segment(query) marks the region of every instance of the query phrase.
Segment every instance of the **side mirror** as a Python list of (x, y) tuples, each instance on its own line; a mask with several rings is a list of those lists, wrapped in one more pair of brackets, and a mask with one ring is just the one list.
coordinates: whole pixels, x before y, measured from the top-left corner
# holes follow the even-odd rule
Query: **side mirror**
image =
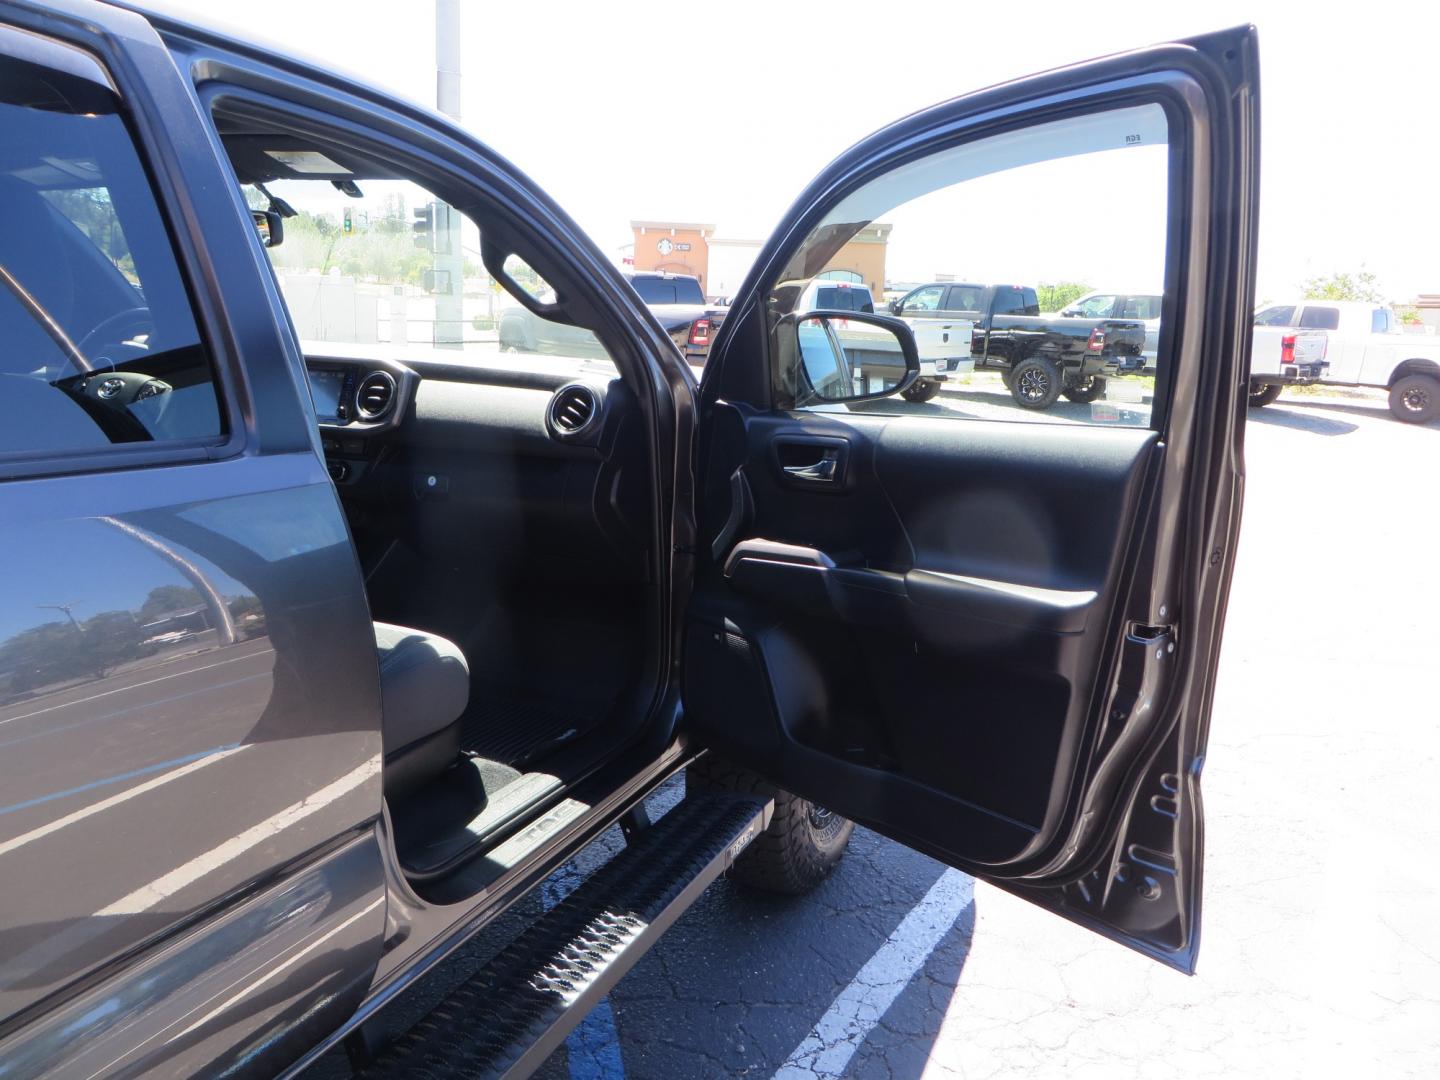
[(276, 210), (252, 210), (252, 217), (263, 247), (270, 248), (279, 246), (283, 240), (283, 216)]
[(888, 396), (906, 390), (919, 377), (920, 365), (914, 334), (905, 323), (890, 317), (852, 312), (810, 312), (789, 318), (779, 327), (782, 370), (795, 371), (796, 406), (860, 401)]
[(903, 299), (893, 299), (887, 305), (887, 310), (893, 315), (898, 316), (902, 313), (903, 307)]

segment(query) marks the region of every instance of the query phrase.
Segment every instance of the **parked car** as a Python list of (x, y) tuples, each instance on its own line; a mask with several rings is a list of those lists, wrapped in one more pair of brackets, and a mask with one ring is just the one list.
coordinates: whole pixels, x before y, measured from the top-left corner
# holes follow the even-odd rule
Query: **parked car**
[[(1300, 300), (1269, 305), (1255, 315), (1255, 326), (1322, 330), (1328, 335), (1327, 368), (1318, 380), (1323, 383), (1388, 389), (1391, 414), (1404, 422), (1423, 423), (1440, 417), (1440, 343), (1428, 336), (1404, 334), (1400, 321), (1389, 306), (1361, 301)], [(1276, 398), (1285, 380), (1275, 368), (1252, 366), (1252, 382), (1274, 373), (1278, 378), (1263, 380), (1263, 388), (1252, 394), (1252, 404), (1263, 405)]]
[[(915, 289), (890, 307), (891, 313), (918, 327), (916, 337), (942, 335), (952, 350), (959, 343), (953, 339), (969, 325), (968, 367), (998, 369), (1017, 404), (1028, 409), (1048, 409), (1062, 394), (1071, 401), (1085, 403), (1098, 400), (1104, 393), (1106, 376), (1120, 372), (1122, 365), (1133, 366), (1142, 353), (1146, 328), (1137, 320), (1089, 319), (1058, 315), (1041, 316), (1036, 290), (1027, 286), (936, 283)], [(950, 370), (963, 370), (961, 361), (955, 360)], [(960, 308), (960, 303), (975, 303), (975, 308)]]
[(1328, 360), (1329, 337), (1325, 330), (1302, 330), (1283, 326), (1257, 325), (1252, 330), (1252, 339), (1249, 400), (1250, 407), (1262, 407), (1275, 401), (1285, 385), (1311, 385), (1321, 381), (1330, 367)]
[[(920, 362), (920, 377), (899, 393), (905, 399), (917, 403), (933, 399), (948, 378), (952, 350), (941, 342), (938, 334), (915, 332)], [(829, 310), (874, 313), (874, 304), (868, 287), (863, 284), (825, 279), (816, 279), (807, 286), (798, 305), (797, 311)], [(964, 333), (967, 340), (969, 326), (967, 322)]]
[[(689, 362), (703, 366), (712, 339), (725, 317), (726, 305), (707, 305), (697, 277), (656, 271), (626, 272), (625, 277), (664, 327), (682, 348)], [(522, 304), (516, 303), (503, 308), (498, 319), (498, 339), (502, 350), (514, 352), (535, 352), (576, 357), (605, 358), (606, 351), (594, 334), (584, 328), (541, 317)], [(553, 293), (540, 298), (545, 304), (554, 301)]]
[[(468, 1076), (527, 1075), (717, 876), (794, 894), (824, 879), (858, 821), (1164, 963), (1193, 972), (1200, 931), (1201, 769), (1241, 507), (1243, 356), (1225, 346), (1249, 323), (1258, 201), (1258, 48), (1248, 27), (1024, 79), (908, 115), (836, 159), (797, 199), (765, 246), (699, 381), (675, 340), (600, 248), (526, 176), (449, 119), (260, 44), (159, 14), (87, 0), (39, 1), (0, 13), (0, 198), (0, 539), (9, 571), (0, 598), (0, 1070), (6, 1077), (293, 1076), (343, 1041), (367, 1075), (409, 1076), (438, 1062)], [(885, 192), (925, 161), (946, 186), (1014, 162), (1123, 151), (1139, 111), (1172, 123), (1171, 167), (1204, 180), (1170, 187), (1176, 264), (1188, 267), (1174, 390), (1185, 409), (1155, 408), (1153, 429), (989, 423), (916, 416), (886, 400), (920, 374), (914, 335), (897, 319), (851, 311), (863, 343), (825, 314), (798, 314), (787, 281), (863, 228), (848, 192)], [(532, 315), (603, 336), (613, 366), (518, 354), (397, 359), (364, 338), (306, 354), (267, 256), (287, 208), (331, 206), (335, 192), (394, 181), (466, 210), (491, 277)], [(454, 987), (408, 1032), (387, 1042), (378, 1013), (616, 823), (628, 845)], [(146, 645), (153, 614), (185, 610), (207, 629), (179, 650)], [(685, 769), (686, 798), (652, 822), (644, 799)], [(799, 353), (829, 343), (835, 378), (817, 387)], [(548, 301), (528, 293), (505, 269), (519, 259), (552, 285)], [(856, 388), (850, 349), (896, 373)]]
[[(1086, 294), (1065, 307), (1060, 314), (1073, 317), (1136, 320), (1144, 324), (1146, 331), (1145, 343), (1138, 364), (1131, 362), (1132, 369), (1154, 369), (1157, 354), (1163, 296), (1159, 291), (1153, 290), (1148, 292), (1109, 292), (1097, 291)], [(1122, 363), (1121, 371), (1127, 370)]]

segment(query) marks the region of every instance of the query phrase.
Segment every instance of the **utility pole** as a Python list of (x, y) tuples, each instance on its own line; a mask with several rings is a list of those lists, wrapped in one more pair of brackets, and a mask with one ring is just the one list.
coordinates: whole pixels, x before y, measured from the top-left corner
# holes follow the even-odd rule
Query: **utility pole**
[(71, 626), (79, 633), (84, 633), (84, 629), (75, 618), (73, 614), (73, 607), (80, 603), (80, 601), (72, 601), (72, 602), (56, 604), (40, 604), (35, 606), (42, 609), (51, 609), (63, 612), (67, 618)]
[[(435, 205), (433, 277), (435, 310), (434, 341), (439, 348), (462, 348), (464, 333), (463, 317), (464, 259), (461, 244), (460, 215), (446, 204), (436, 201)], [(435, 0), (436, 105), (438, 110), (458, 123), (461, 118), (462, 0)]]

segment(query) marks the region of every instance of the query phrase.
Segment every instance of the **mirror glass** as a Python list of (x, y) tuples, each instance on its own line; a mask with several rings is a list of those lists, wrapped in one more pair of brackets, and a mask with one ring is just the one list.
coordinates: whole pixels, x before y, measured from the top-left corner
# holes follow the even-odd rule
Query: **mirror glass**
[(263, 247), (269, 248), (276, 247), (283, 241), (283, 225), (281, 216), (277, 211), (252, 210), (252, 217)]
[(899, 388), (909, 371), (900, 338), (895, 331), (877, 324), (825, 315), (809, 314), (795, 321), (799, 359), (808, 387), (804, 404), (837, 403), (887, 395)]

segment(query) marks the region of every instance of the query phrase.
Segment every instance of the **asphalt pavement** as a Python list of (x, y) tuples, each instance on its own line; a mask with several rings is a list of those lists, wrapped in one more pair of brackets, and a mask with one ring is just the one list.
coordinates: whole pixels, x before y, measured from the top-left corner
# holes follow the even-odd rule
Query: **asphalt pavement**
[[(799, 900), (758, 895), (725, 880), (711, 888), (541, 1068), (546, 1078), (819, 1077), (1435, 1076), (1440, 1074), (1440, 761), (1433, 611), (1440, 608), (1434, 473), (1440, 461), (1440, 423), (1418, 428), (1393, 421), (1378, 394), (1342, 400), (1288, 395), (1249, 416), (1245, 514), (1204, 775), (1207, 828), (1203, 935), (1197, 976), (1180, 975), (866, 830), (857, 830), (845, 860), (817, 891)], [(440, 972), (405, 1008), (415, 1015), (567, 885), (564, 872)], [(956, 387), (924, 410), (966, 413), (978, 403), (973, 389)], [(587, 865), (621, 844), (614, 830), (581, 858)], [(654, 797), (657, 812), (680, 795), (674, 784)]]

